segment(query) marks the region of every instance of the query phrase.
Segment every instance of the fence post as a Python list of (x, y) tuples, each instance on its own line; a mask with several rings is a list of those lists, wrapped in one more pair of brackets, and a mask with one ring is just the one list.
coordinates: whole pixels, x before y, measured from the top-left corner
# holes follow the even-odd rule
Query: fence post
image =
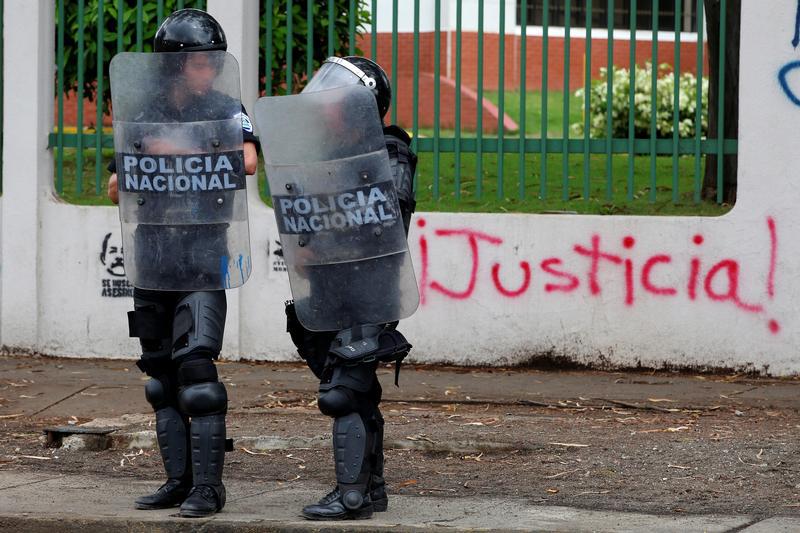
[(0, 276), (0, 342), (6, 346), (36, 349), (39, 340), (38, 331), (38, 268), (40, 244), (40, 218), (42, 206), (52, 195), (53, 164), (51, 152), (47, 149), (48, 135), (53, 126), (54, 86), (54, 2), (50, 0), (6, 0), (4, 4), (4, 41), (13, 45), (4, 47), (6, 54), (4, 65), (4, 107), (3, 128), (4, 136), (3, 173), (5, 178), (2, 204), (0, 254), (2, 269)]
[(239, 61), (241, 80), (242, 101), (249, 113), (253, 112), (254, 105), (259, 93), (258, 75), (259, 35), (259, 8), (260, 0), (207, 0), (207, 11), (218, 20), (224, 29), (228, 43), (228, 51)]

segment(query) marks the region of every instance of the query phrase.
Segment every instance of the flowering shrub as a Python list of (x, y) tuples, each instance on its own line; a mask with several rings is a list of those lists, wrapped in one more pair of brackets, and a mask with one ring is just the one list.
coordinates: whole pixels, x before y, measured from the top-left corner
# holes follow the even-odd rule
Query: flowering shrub
[[(674, 76), (671, 65), (663, 64), (659, 66), (659, 77), (656, 83), (656, 135), (660, 138), (673, 137), (674, 89)], [(637, 138), (650, 136), (652, 85), (652, 62), (647, 62), (644, 67), (638, 65), (635, 70), (634, 117), (634, 133)], [(612, 67), (612, 137), (617, 138), (628, 138), (630, 74), (628, 69)], [(684, 73), (679, 76), (679, 121), (678, 128), (680, 137), (694, 137), (698, 86), (697, 79), (692, 73)], [(600, 71), (600, 80), (593, 81), (590, 93), (590, 136), (596, 138), (605, 138), (607, 123), (607, 69), (603, 67)], [(706, 137), (708, 125), (708, 78), (702, 78), (702, 89), (701, 135)], [(584, 135), (584, 122), (572, 124), (573, 132), (578, 135)], [(585, 88), (576, 90), (575, 95), (583, 101)]]

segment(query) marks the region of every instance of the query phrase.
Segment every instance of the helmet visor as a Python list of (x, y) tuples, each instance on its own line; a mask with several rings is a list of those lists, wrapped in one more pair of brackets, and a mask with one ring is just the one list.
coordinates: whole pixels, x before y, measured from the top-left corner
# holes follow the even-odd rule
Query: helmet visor
[(330, 62), (325, 62), (320, 68), (303, 90), (302, 93), (310, 92), (314, 92), (360, 84), (361, 82), (360, 78), (348, 69), (336, 63)]

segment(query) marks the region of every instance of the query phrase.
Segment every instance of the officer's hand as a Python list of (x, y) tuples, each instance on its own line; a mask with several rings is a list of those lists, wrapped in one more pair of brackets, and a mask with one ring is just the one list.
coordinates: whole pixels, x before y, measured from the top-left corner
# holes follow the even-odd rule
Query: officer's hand
[(258, 160), (258, 156), (255, 144), (251, 142), (245, 142), (243, 146), (244, 157), (245, 171), (246, 175), (252, 175), (256, 173)]
[(115, 204), (119, 204), (118, 185), (117, 173), (113, 173), (110, 177), (108, 183), (108, 189), (107, 193), (110, 200)]

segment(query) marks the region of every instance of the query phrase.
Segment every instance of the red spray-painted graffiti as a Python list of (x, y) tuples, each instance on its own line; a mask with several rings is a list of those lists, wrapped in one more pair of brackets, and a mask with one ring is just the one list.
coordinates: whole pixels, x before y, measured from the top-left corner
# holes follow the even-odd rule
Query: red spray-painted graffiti
[[(658, 275), (676, 267), (672, 254), (659, 253), (646, 258), (639, 271), (637, 284), (637, 266), (632, 258), (616, 253), (603, 244), (599, 234), (592, 234), (588, 245), (576, 244), (571, 248), (577, 256), (588, 259), (588, 268), (585, 282), (590, 295), (596, 296), (602, 293), (600, 277), (601, 269), (610, 266), (621, 267), (624, 286), (624, 305), (632, 307), (642, 294), (660, 297), (675, 297), (681, 294), (682, 288), (657, 281)], [(470, 268), (468, 282), (465, 289), (451, 288), (432, 278), (430, 273), (431, 253), (428, 231), (421, 234), (418, 241), (421, 260), (420, 293), (422, 306), (426, 304), (433, 291), (453, 300), (465, 300), (471, 298), (478, 286), (483, 246), (497, 247), (505, 242), (501, 237), (468, 228), (433, 229), (433, 235), (438, 238), (463, 239), (469, 248), (465, 259)], [(763, 315), (765, 311), (764, 304), (746, 301), (741, 295), (741, 263), (733, 258), (724, 258), (706, 267), (699, 255), (693, 255), (689, 261), (685, 293), (690, 302), (705, 297), (711, 301), (729, 304), (748, 314)], [(582, 286), (580, 274), (566, 267), (564, 257), (547, 257), (538, 264), (544, 276), (544, 293), (572, 293)], [(529, 293), (533, 288), (534, 273), (530, 262), (523, 260), (517, 264), (522, 278), (515, 283), (501, 281), (501, 272), (503, 268), (499, 262), (492, 262), (490, 269), (492, 286), (501, 297), (515, 299)], [(774, 300), (778, 244), (776, 222), (771, 216), (766, 219), (769, 241), (769, 265), (766, 275), (766, 296)], [(636, 238), (626, 234), (621, 241), (622, 249), (631, 251), (636, 247)], [(769, 331), (776, 335), (781, 329), (777, 320), (769, 318), (767, 324)], [(693, 247), (700, 250), (706, 240), (702, 234), (692, 236)], [(426, 228), (426, 219), (418, 219), (418, 228)]]

